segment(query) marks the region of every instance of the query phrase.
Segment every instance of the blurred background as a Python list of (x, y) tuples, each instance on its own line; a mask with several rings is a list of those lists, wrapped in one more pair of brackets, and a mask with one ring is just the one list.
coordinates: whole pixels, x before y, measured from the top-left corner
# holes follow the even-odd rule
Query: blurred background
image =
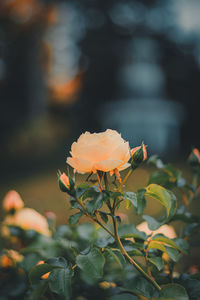
[[(31, 0), (0, 0), (0, 7), (0, 158), (0, 196), (1, 200), (9, 189), (16, 189), (25, 201), (26, 206), (33, 207), (42, 212), (52, 210), (58, 214), (58, 222), (67, 223), (66, 200), (58, 188), (56, 175), (57, 169), (66, 170), (66, 160), (72, 142), (84, 131), (102, 131), (108, 128), (115, 129), (122, 133), (123, 138), (129, 140), (131, 147), (138, 146), (143, 140), (148, 146), (148, 155), (157, 154), (166, 161), (171, 160), (182, 166), (193, 146), (200, 148), (199, 129), (199, 111), (198, 104), (200, 96), (200, 0), (194, 0), (104, 0), (73, 0), (69, 1)], [(147, 180), (148, 172), (145, 168), (137, 171), (139, 182), (133, 188), (141, 187)], [(187, 174), (187, 169), (182, 170)]]

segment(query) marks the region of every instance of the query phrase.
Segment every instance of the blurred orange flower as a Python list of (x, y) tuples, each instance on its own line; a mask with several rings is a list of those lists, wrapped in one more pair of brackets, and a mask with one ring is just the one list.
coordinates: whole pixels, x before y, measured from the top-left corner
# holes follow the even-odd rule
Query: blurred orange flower
[(48, 227), (48, 223), (45, 217), (43, 216), (33, 209), (29, 208), (23, 208), (15, 213), (14, 215), (10, 215), (6, 217), (3, 223), (3, 225), (11, 225), (18, 226), (25, 230), (34, 230), (44, 235), (49, 236), (50, 236), (50, 232)]
[(12, 190), (8, 192), (5, 197), (3, 201), (3, 207), (5, 211), (18, 210), (23, 208), (24, 207), (24, 203), (20, 196), (16, 191)]
[(130, 150), (129, 143), (125, 141), (117, 131), (108, 129), (104, 132), (91, 134), (90, 132), (86, 132), (80, 136), (78, 140), (72, 144), (71, 153), (72, 157), (67, 157), (67, 163), (74, 168), (74, 171), (80, 173), (95, 173), (98, 171), (111, 172), (112, 175), (115, 170), (119, 171), (123, 170), (130, 166), (128, 162), (130, 158)]
[(7, 249), (3, 251), (7, 252), (1, 256), (0, 259), (0, 263), (1, 267), (5, 268), (7, 267), (11, 267), (16, 265), (16, 263), (21, 262), (23, 259), (23, 255), (22, 255), (18, 252), (14, 250), (10, 249)]
[(162, 234), (171, 239), (176, 238), (177, 236), (175, 231), (173, 227), (169, 225), (163, 225), (158, 229), (154, 231), (151, 231), (148, 226), (147, 223), (148, 222), (143, 222), (138, 225), (137, 224), (137, 229), (144, 232), (148, 235), (152, 235), (153, 236), (157, 234)]

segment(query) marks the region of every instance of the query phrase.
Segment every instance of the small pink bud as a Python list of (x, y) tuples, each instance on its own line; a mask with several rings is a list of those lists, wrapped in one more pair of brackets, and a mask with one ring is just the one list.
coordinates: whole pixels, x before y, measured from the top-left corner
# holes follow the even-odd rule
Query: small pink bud
[(64, 173), (63, 172), (59, 179), (62, 183), (63, 184), (64, 184), (67, 189), (70, 189), (70, 184), (68, 176)]
[(200, 162), (200, 153), (198, 149), (196, 148), (194, 148), (192, 152), (193, 154), (193, 156), (194, 154), (197, 159), (199, 164)]
[[(40, 277), (43, 279), (47, 279), (49, 276), (50, 272), (46, 273)], [(42, 260), (38, 262), (37, 265), (40, 265), (46, 263)]]
[(45, 211), (45, 217), (48, 219), (55, 220), (56, 218), (56, 217), (55, 213), (51, 211), (47, 211), (46, 213)]
[(188, 158), (188, 162), (190, 163), (191, 167), (193, 167), (196, 171), (199, 168), (200, 164), (200, 153), (198, 149), (196, 148), (194, 148), (190, 154)]
[(141, 149), (142, 146), (143, 152), (143, 161), (147, 159), (147, 150), (145, 145), (144, 144), (141, 146), (136, 147), (131, 150), (131, 156), (133, 156), (135, 152)]

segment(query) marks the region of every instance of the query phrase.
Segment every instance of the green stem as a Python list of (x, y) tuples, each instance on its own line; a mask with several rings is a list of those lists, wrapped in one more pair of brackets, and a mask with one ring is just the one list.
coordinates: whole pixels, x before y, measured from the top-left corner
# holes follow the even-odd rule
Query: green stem
[(196, 187), (197, 187), (199, 174), (196, 172), (195, 172), (193, 176), (192, 184)]
[[(114, 200), (113, 207), (110, 211), (112, 216), (112, 218), (114, 229), (114, 233), (115, 231), (114, 237), (117, 242), (122, 253), (126, 258), (129, 262), (131, 264), (146, 278), (149, 282), (153, 284), (155, 288), (159, 291), (161, 290), (161, 288), (154, 279), (147, 274), (137, 263), (134, 259), (130, 257), (128, 253), (126, 251), (120, 239), (117, 226), (117, 222), (114, 216), (115, 212), (116, 204)], [(131, 168), (123, 180), (118, 190), (119, 191), (121, 191), (122, 188), (125, 183), (134, 170), (132, 169)], [(108, 185), (107, 176), (105, 172), (104, 176), (105, 188), (108, 189)]]
[(104, 177), (105, 189), (108, 190), (108, 181), (107, 174), (108, 173), (104, 172)]
[(117, 226), (117, 223), (114, 217), (114, 216), (112, 217), (113, 223), (115, 234), (115, 238), (123, 255), (126, 257), (130, 264), (132, 264), (147, 280), (154, 285), (155, 288), (159, 291), (161, 291), (161, 288), (154, 279), (147, 274), (137, 263), (134, 259), (129, 256), (129, 255), (126, 251), (120, 239)]
[(114, 238), (115, 238), (115, 235), (106, 227), (97, 219), (97, 217), (95, 218), (90, 215), (87, 211), (86, 207), (85, 206), (82, 202), (78, 197), (75, 197), (75, 198), (78, 203), (82, 208), (84, 210), (84, 214), (91, 219), (98, 224), (105, 230)]
[(118, 189), (118, 190), (120, 193), (124, 185), (128, 179), (131, 174), (132, 174), (133, 170), (132, 168), (131, 168), (126, 175), (120, 185)]

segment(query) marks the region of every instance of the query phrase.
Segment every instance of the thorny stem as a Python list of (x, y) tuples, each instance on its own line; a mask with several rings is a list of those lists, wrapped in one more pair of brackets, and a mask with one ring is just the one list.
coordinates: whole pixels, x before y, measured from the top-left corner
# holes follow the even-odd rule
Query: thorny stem
[(148, 273), (149, 277), (152, 277), (151, 271), (149, 267), (148, 256), (148, 250), (145, 250), (145, 260)]
[(124, 248), (123, 244), (121, 242), (118, 231), (116, 219), (115, 220), (114, 216), (112, 217), (113, 223), (115, 234), (115, 238), (123, 255), (126, 257), (130, 264), (132, 264), (147, 280), (154, 285), (155, 288), (159, 291), (161, 291), (161, 288), (154, 279), (147, 274), (137, 263), (133, 258), (131, 258)]
[(108, 190), (108, 180), (106, 172), (104, 172), (104, 177), (105, 189)]
[[(159, 291), (161, 291), (161, 288), (154, 279), (145, 272), (132, 257), (130, 257), (128, 253), (126, 251), (120, 239), (118, 231), (117, 222), (115, 218), (115, 215), (116, 201), (114, 201), (112, 210), (110, 210), (112, 215), (112, 219), (113, 223), (115, 239), (117, 242), (122, 254), (124, 255), (131, 265), (133, 265), (148, 281), (153, 284), (155, 288)], [(119, 188), (119, 190), (120, 192), (122, 188), (125, 183), (133, 171), (131, 168), (123, 180)], [(105, 178), (104, 176), (104, 180), (105, 182)], [(106, 181), (105, 184), (106, 186)]]
[[(113, 207), (111, 208), (110, 206), (109, 208), (112, 215), (112, 218), (114, 230), (114, 234), (107, 228), (95, 217), (90, 216), (90, 215), (87, 211), (86, 207), (78, 197), (75, 197), (76, 201), (77, 201), (84, 211), (84, 214), (90, 218), (95, 222), (97, 223), (109, 233), (116, 241), (117, 242), (122, 254), (124, 255), (131, 265), (133, 265), (149, 282), (153, 284), (155, 288), (159, 291), (161, 291), (161, 288), (154, 279), (145, 272), (132, 257), (130, 257), (128, 253), (126, 251), (120, 239), (118, 231), (117, 222), (114, 215), (115, 213), (116, 204), (114, 200)], [(131, 168), (120, 185), (118, 191), (120, 191), (130, 175), (131, 175), (133, 171)], [(105, 188), (108, 189), (108, 184), (107, 175), (108, 174), (104, 173), (104, 178)]]
[(193, 175), (193, 177), (192, 184), (196, 187), (197, 187), (198, 181), (198, 177), (199, 177), (198, 173), (195, 172)]

